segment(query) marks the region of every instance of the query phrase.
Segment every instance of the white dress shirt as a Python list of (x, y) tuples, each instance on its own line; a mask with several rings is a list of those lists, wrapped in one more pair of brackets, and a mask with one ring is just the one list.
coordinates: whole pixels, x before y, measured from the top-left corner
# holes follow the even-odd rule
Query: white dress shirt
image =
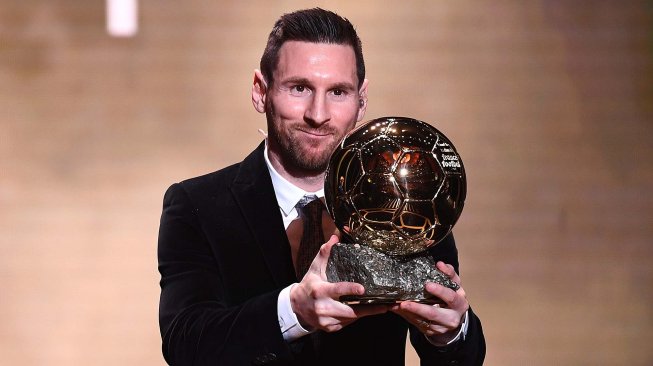
[[(274, 168), (270, 162), (268, 155), (267, 140), (264, 152), (264, 158), (270, 174), (276, 198), (279, 206), (285, 229), (287, 229), (291, 222), (298, 218), (299, 214), (295, 207), (300, 200), (306, 195), (314, 195), (320, 198), (324, 197), (324, 190), (322, 189), (316, 192), (307, 192), (291, 183), (279, 174)], [(304, 329), (300, 324), (295, 314), (292, 309), (290, 301), (290, 289), (297, 284), (295, 283), (283, 289), (279, 295), (277, 307), (279, 324), (283, 335), (284, 340), (290, 342), (313, 332), (313, 331)]]

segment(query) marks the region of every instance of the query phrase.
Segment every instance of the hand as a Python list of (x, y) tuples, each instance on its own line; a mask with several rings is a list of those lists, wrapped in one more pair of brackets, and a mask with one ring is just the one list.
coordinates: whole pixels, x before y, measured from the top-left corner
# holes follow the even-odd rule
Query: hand
[(361, 284), (350, 282), (329, 283), (326, 279), (326, 267), (332, 246), (339, 241), (338, 236), (332, 235), (329, 241), (323, 245), (300, 283), (291, 289), (290, 298), (292, 309), (303, 327), (309, 329), (318, 329), (328, 332), (336, 332), (361, 317), (383, 313), (389, 310), (389, 306), (381, 305), (349, 306), (338, 301), (341, 295), (360, 295), (364, 294), (364, 288)]
[[(444, 304), (429, 305), (408, 301), (401, 302), (393, 307), (392, 311), (400, 315), (409, 322), (415, 326), (435, 343), (445, 344), (455, 336), (457, 331), (462, 323), (462, 319), (469, 307), (465, 292), (462, 287), (455, 291), (439, 284), (428, 282), (425, 286), (427, 292), (442, 300)], [(436, 265), (439, 270), (448, 276), (451, 280), (460, 285), (460, 279), (452, 266), (439, 261)]]

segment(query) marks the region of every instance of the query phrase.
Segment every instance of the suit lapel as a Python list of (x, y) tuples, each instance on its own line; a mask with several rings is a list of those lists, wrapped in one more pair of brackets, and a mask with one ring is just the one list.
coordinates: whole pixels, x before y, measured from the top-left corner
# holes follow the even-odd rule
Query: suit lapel
[(263, 155), (264, 141), (242, 162), (237, 176), (231, 189), (234, 198), (247, 222), (249, 229), (254, 235), (271, 276), (277, 285), (281, 287), (297, 281), (292, 263), (289, 243), (283, 225), (281, 215), (267, 167)]

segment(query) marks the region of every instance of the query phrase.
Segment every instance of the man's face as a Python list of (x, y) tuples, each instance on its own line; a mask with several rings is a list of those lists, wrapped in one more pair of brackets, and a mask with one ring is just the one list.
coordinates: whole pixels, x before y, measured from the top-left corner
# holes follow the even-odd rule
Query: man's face
[(359, 91), (354, 51), (351, 46), (293, 41), (284, 43), (280, 50), (278, 65), (273, 75), (274, 81), (267, 91), (264, 100), (268, 126), (268, 151), (276, 157), (287, 171), (295, 173), (320, 174), (325, 170), (331, 154), (347, 132), (363, 117), (365, 109), (367, 80)]

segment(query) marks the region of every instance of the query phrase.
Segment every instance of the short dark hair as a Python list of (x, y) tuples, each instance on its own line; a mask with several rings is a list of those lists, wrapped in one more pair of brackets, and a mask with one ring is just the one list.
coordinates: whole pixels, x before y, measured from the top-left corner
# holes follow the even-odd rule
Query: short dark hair
[(333, 12), (319, 8), (314, 8), (283, 14), (275, 24), (268, 38), (267, 44), (260, 62), (260, 70), (270, 86), (273, 82), (273, 73), (276, 69), (279, 59), (279, 50), (286, 41), (302, 41), (314, 43), (322, 43), (342, 45), (348, 45), (352, 47), (355, 53), (357, 73), (359, 87), (361, 86), (365, 77), (365, 68), (362, 50), (362, 44), (353, 25), (346, 19)]

